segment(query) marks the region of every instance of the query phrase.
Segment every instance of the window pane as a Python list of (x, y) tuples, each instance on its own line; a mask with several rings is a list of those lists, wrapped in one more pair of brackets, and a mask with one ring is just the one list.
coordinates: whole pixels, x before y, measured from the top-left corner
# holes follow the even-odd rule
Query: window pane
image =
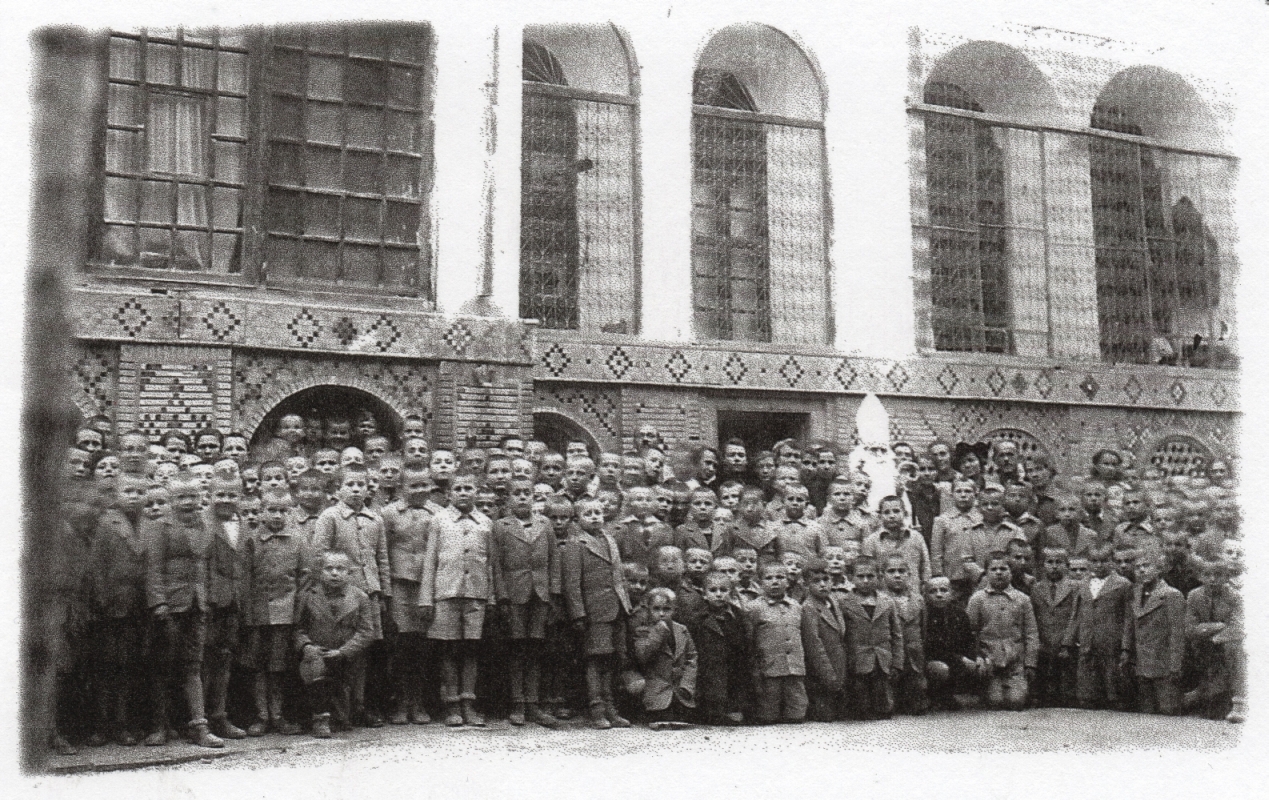
[(377, 108), (351, 107), (347, 108), (348, 118), (348, 144), (352, 146), (381, 149), (383, 145), (383, 111)]
[(141, 220), (145, 222), (171, 224), (173, 217), (173, 188), (171, 183), (154, 181), (142, 181), (142, 205)]
[(386, 189), (386, 194), (399, 197), (419, 198), (419, 173), (421, 169), (421, 159), (402, 156), (387, 156), (387, 163), (388, 177)]
[(139, 170), (138, 147), (140, 139), (139, 134), (123, 131), (107, 130), (106, 157), (106, 167), (107, 171), (135, 173)]
[(274, 142), (270, 148), (270, 181), (275, 184), (282, 184), (294, 186), (303, 186), (305, 181), (304, 176), (304, 152), (302, 146)]
[(345, 202), (344, 208), (345, 236), (353, 239), (377, 241), (379, 237), (379, 227), (380, 201), (355, 198), (348, 198)]
[(304, 122), (304, 117), (303, 113), (304, 101), (296, 99), (283, 97), (275, 97), (271, 111), (270, 127), (272, 135), (276, 137), (299, 139), (303, 138)]
[(387, 146), (391, 150), (419, 152), (419, 121), (416, 113), (395, 111), (387, 111)]
[(415, 250), (392, 249), (387, 249), (382, 252), (384, 260), (382, 281), (385, 286), (409, 286), (417, 272), (416, 255)]
[(206, 187), (185, 183), (179, 183), (178, 189), (177, 222), (181, 225), (191, 225), (205, 228), (208, 222), (207, 196)]
[(225, 53), (221, 52), (220, 71), (215, 78), (221, 91), (230, 91), (237, 94), (246, 94), (246, 56), (241, 53)]
[(305, 277), (321, 280), (337, 280), (340, 272), (338, 246), (334, 244), (314, 241), (305, 241), (303, 245), (303, 273)]
[(309, 141), (337, 145), (342, 144), (342, 131), (340, 106), (326, 103), (308, 103), (305, 129), (306, 137)]
[(416, 233), (419, 226), (420, 206), (413, 204), (389, 202), (385, 208), (384, 239), (391, 242), (400, 243), (414, 243), (416, 239)]
[(281, 278), (297, 278), (301, 273), (301, 242), (294, 240), (271, 237), (268, 242), (267, 255), (267, 266), (269, 275)]
[(170, 94), (151, 94), (148, 124), (148, 168), (153, 172), (184, 175), (205, 175), (207, 167), (202, 101), (196, 98)]
[(305, 220), (304, 231), (305, 235), (332, 238), (340, 238), (340, 198), (336, 196), (311, 194), (304, 197)]
[(140, 228), (140, 259), (142, 266), (164, 268), (170, 266), (169, 259), (171, 251), (171, 234), (168, 229), (150, 228)]
[(384, 64), (375, 62), (348, 61), (344, 91), (347, 99), (370, 104), (383, 104), (387, 95), (387, 69)]
[(240, 190), (231, 188), (217, 187), (213, 189), (214, 225), (218, 228), (236, 228), (241, 226), (239, 215), (240, 211)]
[(109, 74), (111, 78), (126, 80), (137, 80), (139, 76), (139, 43), (134, 40), (112, 37), (110, 41), (110, 59)]
[(349, 55), (376, 59), (383, 58), (385, 50), (384, 43), (385, 36), (384, 32), (376, 27), (358, 27), (351, 29), (349, 37)]
[(308, 29), (308, 45), (309, 49), (316, 52), (340, 54), (345, 53), (345, 39), (339, 26), (315, 26)]
[(270, 188), (265, 210), (267, 227), (270, 232), (286, 233), (298, 235), (302, 232), (302, 206), (304, 195), (299, 192), (288, 191)]
[(134, 263), (137, 257), (137, 246), (135, 229), (130, 226), (107, 225), (104, 233), (100, 255), (102, 259), (109, 263), (127, 264)]
[(421, 83), (418, 71), (399, 68), (392, 68), (389, 73), (390, 78), (389, 97), (392, 104), (413, 108), (420, 108), (421, 94)]
[(109, 87), (108, 108), (108, 122), (113, 125), (136, 126), (141, 125), (140, 102), (141, 90), (135, 87), (112, 83)]
[(374, 284), (378, 282), (380, 270), (379, 265), (379, 247), (372, 247), (353, 245), (344, 245), (343, 276), (345, 280), (369, 284)]
[(223, 274), (240, 272), (240, 264), (237, 249), (239, 234), (213, 234), (213, 271)]
[(176, 49), (175, 45), (159, 44), (150, 44), (146, 51), (146, 80), (152, 83), (171, 84), (176, 84)]
[(213, 51), (206, 49), (186, 46), (182, 51), (182, 85), (192, 88), (208, 90), (214, 89), (215, 55)]
[(176, 248), (173, 254), (174, 268), (185, 270), (207, 270), (210, 265), (210, 235), (205, 233), (185, 230), (178, 230), (175, 235), (176, 243)]
[(360, 193), (383, 193), (383, 176), (382, 157), (377, 154), (372, 154), (349, 152), (346, 156), (345, 180), (344, 185), (348, 191)]
[(341, 183), (340, 152), (334, 149), (311, 147), (308, 151), (307, 174), (306, 186), (316, 188), (338, 190), (342, 188)]
[(389, 56), (391, 60), (415, 63), (421, 63), (426, 49), (425, 34), (422, 30), (413, 30), (404, 32), (399, 32), (390, 37), (389, 44), (390, 51)]
[(107, 177), (105, 183), (105, 216), (107, 220), (122, 221), (133, 221), (137, 219), (137, 212), (136, 181), (123, 178)]
[(342, 80), (343, 64), (340, 60), (323, 58), (309, 58), (308, 63), (307, 94), (311, 98), (334, 100), (341, 100), (343, 85)]
[(244, 136), (245, 101), (240, 99), (222, 97), (217, 100), (217, 133), (229, 136)]
[(234, 183), (242, 183), (241, 166), (241, 155), (244, 145), (234, 142), (215, 142), (214, 146), (215, 168), (215, 177), (219, 180)]

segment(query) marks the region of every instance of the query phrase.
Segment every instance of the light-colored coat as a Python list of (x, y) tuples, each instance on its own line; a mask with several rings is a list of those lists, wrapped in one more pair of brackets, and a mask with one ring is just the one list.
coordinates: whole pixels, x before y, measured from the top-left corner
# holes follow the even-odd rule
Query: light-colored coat
[(691, 708), (696, 706), (697, 653), (694, 641), (685, 625), (671, 620), (668, 630), (657, 625), (641, 626), (635, 631), (633, 650), (635, 658), (645, 679), (643, 698), (644, 708), (650, 711), (660, 711), (669, 707), (673, 699), (677, 698), (682, 705)]
[(533, 514), (527, 523), (513, 516), (508, 516), (495, 521), (492, 528), (493, 560), (493, 580), (498, 600), (505, 600), (518, 605), (529, 602), (533, 596), (544, 602), (550, 602), (550, 562), (554, 549), (554, 537), (550, 521), (542, 514)]
[(865, 675), (877, 670), (888, 675), (902, 666), (905, 652), (902, 625), (895, 603), (883, 593), (877, 592), (875, 611), (870, 619), (859, 601), (859, 596), (853, 593), (842, 598), (842, 607), (847, 620), (849, 637), (853, 647), (852, 663), (855, 674)]
[(342, 501), (321, 512), (315, 524), (314, 533), (314, 545), (317, 553), (327, 550), (341, 551), (347, 554), (353, 563), (352, 574), (354, 585), (370, 594), (380, 593), (391, 597), (391, 576), (386, 538), (382, 519), (377, 512), (364, 509), (356, 512)]
[(418, 603), (422, 607), (432, 606), (439, 600), (458, 598), (489, 600), (494, 599), (493, 569), (491, 556), (492, 524), (488, 517), (476, 510), (460, 516), (456, 511), (436, 515), (432, 522), (427, 548), (424, 556)]

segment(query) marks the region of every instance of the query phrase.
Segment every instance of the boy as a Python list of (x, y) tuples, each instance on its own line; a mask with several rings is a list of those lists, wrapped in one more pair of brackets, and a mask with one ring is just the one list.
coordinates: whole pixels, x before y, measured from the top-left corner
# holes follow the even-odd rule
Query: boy
[(420, 437), (408, 436), (402, 442), (402, 452), (403, 468), (408, 467), (418, 469), (430, 469), (431, 449), (426, 439)]
[(816, 560), (807, 565), (806, 573), (808, 596), (801, 609), (801, 634), (806, 666), (806, 690), (808, 701), (808, 715), (811, 720), (829, 722), (840, 718), (844, 710), (846, 686), (849, 675), (849, 655), (851, 651), (847, 637), (846, 621), (839, 600), (833, 596), (831, 577), (823, 561)]
[[(1043, 550), (1043, 577), (1032, 586), (1030, 593), (1038, 627), (1040, 648), (1037, 666), (1037, 681), (1033, 691), (1036, 704), (1047, 706), (1069, 706), (1074, 699), (1076, 678), (1075, 667), (1068, 650), (1064, 655), (1062, 644), (1074, 615), (1076, 603), (1081, 588), (1080, 584), (1067, 576), (1068, 557), (1066, 549), (1046, 546)], [(1061, 518), (1064, 501), (1059, 501), (1059, 514)]]
[(224, 739), (242, 739), (247, 733), (228, 720), (226, 702), (231, 671), (240, 646), (242, 620), (245, 603), (242, 595), (243, 577), (246, 573), (245, 553), (247, 536), (243, 531), (237, 512), (241, 493), (241, 481), (217, 475), (210, 485), (211, 504), (204, 523), (208, 538), (206, 557), (206, 597), (208, 609), (206, 617), (204, 667), (206, 677), (207, 709), (211, 732)]
[(278, 492), (290, 490), (290, 481), (287, 468), (282, 462), (270, 461), (261, 465), (259, 469), (260, 485), (259, 492)]
[(431, 502), (431, 481), (426, 469), (417, 466), (406, 470), (401, 480), (401, 497), (382, 510), (382, 517), (391, 577), (391, 599), (388, 603), (389, 631), (389, 671), (393, 679), (396, 701), (388, 720), (392, 724), (426, 724), (431, 721), (423, 702), (423, 673), (426, 665), (427, 645), (426, 630), (418, 613), (420, 582), (433, 518), (445, 511)]
[(976, 671), (976, 648), (968, 616), (956, 599), (950, 580), (944, 576), (931, 577), (927, 590), (927, 603), (924, 624), (925, 633), (924, 650), (928, 698), (935, 708), (958, 711), (962, 706), (956, 697), (957, 689), (964, 689)]
[(781, 561), (786, 568), (788, 579), (788, 586), (786, 590), (787, 595), (800, 604), (806, 599), (807, 589), (803, 579), (803, 570), (809, 560), (799, 553), (790, 551), (782, 554)]
[(312, 735), (317, 738), (331, 738), (331, 713), (336, 712), (340, 728), (347, 726), (349, 693), (355, 692), (354, 673), (350, 665), (359, 660), (365, 649), (374, 638), (374, 616), (377, 610), (368, 595), (351, 583), (352, 562), (344, 551), (328, 551), (322, 555), (320, 580), (300, 595), (295, 615), (295, 646), (301, 657), (301, 674), (308, 686), (309, 705), (313, 710)]
[(340, 451), (333, 448), (322, 448), (315, 451), (312, 457), (312, 464), (313, 468), (322, 473), (329, 476), (334, 476), (338, 473), (340, 465)]
[(1068, 559), (1068, 576), (1075, 582), (1081, 584), (1085, 583), (1089, 578), (1090, 574), (1089, 559), (1085, 557), (1076, 556)]
[(550, 563), (554, 549), (551, 521), (532, 510), (532, 483), (524, 478), (510, 481), (508, 495), (508, 515), (492, 524), (492, 574), (498, 602), (508, 624), (510, 644), (509, 672), (512, 705), (509, 720), (513, 726), (523, 726), (528, 719), (547, 728), (558, 728), (558, 721), (540, 708), (540, 684), (543, 646), (546, 635), (546, 622), (551, 606), (550, 581)]
[(858, 525), (859, 519), (850, 513), (855, 509), (856, 496), (850, 481), (842, 476), (832, 480), (827, 489), (827, 505), (819, 520), (829, 546), (841, 547), (847, 540), (862, 543), (865, 536), (873, 531), (865, 531)]
[(1135, 548), (1129, 545), (1116, 543), (1113, 550), (1113, 561), (1116, 572), (1130, 582), (1136, 582), (1134, 566), (1136, 554)]
[(402, 474), (404, 467), (403, 461), (400, 456), (394, 453), (385, 453), (372, 464), (378, 479), (378, 488), (375, 494), (375, 510), (381, 511), (390, 506), (398, 500)]
[(1000, 484), (988, 482), (978, 496), (978, 511), (982, 521), (974, 527), (982, 531), (987, 553), (1007, 549), (1009, 541), (1018, 540), (1030, 545), (1023, 530), (1006, 518), (1006, 514), (1003, 503), (1004, 489)]
[(1036, 619), (1030, 598), (1012, 586), (1010, 561), (1005, 553), (997, 551), (989, 556), (987, 566), (987, 587), (979, 590), (971, 597), (966, 610), (986, 674), (985, 700), (988, 707), (994, 709), (1022, 710), (1026, 705), (1029, 685), (1033, 683), (1038, 660), (1039, 642)]
[(444, 505), (448, 503), (450, 498), (450, 485), (457, 469), (455, 457), (452, 451), (445, 449), (437, 449), (431, 453), (428, 465), (429, 474), (433, 482), (433, 501), (438, 505)]
[(142, 657), (145, 615), (146, 542), (154, 525), (141, 514), (147, 486), (145, 478), (124, 474), (117, 479), (115, 501), (97, 520), (88, 561), (96, 623), (97, 654), (98, 732), (123, 745), (136, 745), (130, 710), (139, 688), (138, 680), (146, 675)]
[(1077, 648), (1076, 698), (1083, 708), (1119, 708), (1121, 700), (1121, 672), (1131, 645), (1132, 584), (1112, 569), (1112, 549), (1104, 544), (1091, 548), (1088, 557), (1091, 576), (1080, 588), (1062, 644), (1069, 657), (1076, 655), (1070, 648)]
[(606, 452), (600, 454), (596, 474), (595, 491), (604, 490), (621, 492), (622, 457), (618, 453)]
[(641, 670), (644, 679), (643, 706), (650, 720), (650, 727), (654, 730), (683, 728), (689, 715), (693, 713), (696, 705), (697, 655), (695, 644), (687, 628), (673, 619), (676, 598), (672, 590), (662, 587), (650, 589), (647, 596), (650, 624), (641, 626), (634, 633), (633, 655)]
[(1139, 707), (1142, 713), (1173, 715), (1179, 710), (1178, 686), (1185, 650), (1185, 599), (1178, 590), (1168, 585), (1161, 578), (1164, 556), (1158, 547), (1145, 547), (1137, 553), (1133, 568), (1137, 580), (1133, 591), (1132, 620), (1132, 656)]
[(585, 499), (576, 505), (580, 532), (565, 545), (563, 571), (564, 593), (569, 615), (576, 629), (584, 634), (584, 646), (587, 690), (592, 724), (596, 728), (629, 727), (631, 723), (617, 713), (612, 694), (612, 673), (620, 658), (624, 636), (623, 625), (632, 610), (621, 573), (621, 560), (616, 540), (603, 530), (603, 509), (598, 500)]
[(730, 553), (733, 547), (731, 525), (714, 521), (714, 513), (718, 506), (717, 498), (712, 490), (707, 488), (697, 488), (690, 493), (690, 509), (689, 519), (675, 529), (673, 544), (685, 551), (692, 548), (701, 548), (713, 554)]
[(1237, 619), (1241, 611), (1241, 601), (1229, 586), (1230, 566), (1224, 563), (1204, 563), (1201, 573), (1203, 583), (1188, 595), (1186, 605), (1186, 633), (1191, 644), (1195, 670), (1199, 676), (1198, 686), (1184, 695), (1184, 707), (1194, 709), (1209, 719), (1223, 719), (1231, 711), (1232, 699), (1235, 690), (1233, 676), (1234, 659), (1240, 656), (1234, 649), (1239, 642), (1227, 643), (1218, 641), (1227, 628), (1238, 625)]
[(149, 540), (146, 561), (146, 601), (152, 616), (150, 653), (155, 662), (151, 695), (153, 714), (152, 731), (144, 743), (152, 747), (168, 743), (167, 700), (171, 678), (178, 676), (190, 716), (189, 727), (193, 743), (201, 747), (218, 748), (225, 746), (223, 740), (210, 732), (205, 712), (202, 670), (207, 606), (207, 543), (210, 533), (199, 510), (201, 489), (192, 476), (180, 475), (169, 484), (173, 505), (172, 516), (157, 521)]
[[(311, 464), (307, 457), (301, 455), (288, 457), (282, 463), (284, 467), (288, 483), (293, 492), (294, 485), (299, 476), (311, 469)], [(257, 492), (263, 487), (257, 487)]]
[(496, 493), (500, 503), (506, 496), (509, 489), (509, 483), (512, 477), (511, 460), (504, 456), (491, 458), (487, 463), (485, 473), (485, 485)]
[(805, 719), (808, 703), (805, 684), (805, 659), (801, 636), (801, 610), (797, 602), (786, 596), (788, 581), (785, 565), (774, 562), (759, 563), (758, 574), (764, 594), (745, 608), (753, 666), (753, 679), (756, 687), (755, 720), (762, 725), (780, 721), (798, 723)]
[(1047, 527), (1042, 537), (1035, 543), (1037, 555), (1047, 548), (1060, 548), (1068, 553), (1085, 554), (1089, 548), (1099, 541), (1097, 532), (1080, 523), (1084, 513), (1080, 500), (1074, 494), (1062, 494), (1057, 497), (1056, 512), (1057, 522)]
[(881, 519), (881, 529), (866, 538), (861, 551), (862, 555), (871, 557), (882, 564), (885, 557), (896, 553), (902, 556), (908, 564), (909, 573), (919, 586), (923, 586), (930, 576), (930, 557), (924, 539), (908, 527), (901, 499), (890, 494), (879, 501), (879, 515)]
[(761, 590), (757, 583), (757, 568), (760, 563), (758, 553), (753, 547), (738, 547), (733, 550), (733, 557), (737, 563), (739, 571), (739, 578), (734, 588), (742, 607), (761, 596)]
[(261, 499), (263, 526), (245, 539), (247, 583), (245, 618), (248, 629), (248, 660), (253, 675), (253, 696), (257, 719), (245, 730), (248, 736), (261, 736), (269, 729), (288, 735), (300, 733), (300, 727), (282, 716), (283, 676), (293, 668), (294, 615), (299, 591), (306, 583), (309, 555), (291, 523), (292, 498), (280, 492), (268, 492)]
[(782, 552), (779, 540), (773, 528), (766, 521), (763, 491), (757, 487), (748, 487), (742, 491), (739, 510), (740, 514), (732, 532), (733, 543), (733, 556), (740, 549), (748, 548), (754, 550), (760, 560), (778, 560)]
[(1006, 486), (1003, 503), (1009, 520), (1022, 530), (1028, 543), (1033, 543), (1039, 539), (1046, 526), (1032, 511), (1035, 501), (1034, 491), (1029, 483), (1015, 483)]
[(895, 668), (892, 674), (893, 689), (897, 709), (904, 713), (920, 716), (927, 711), (924, 644), (924, 605), (922, 595), (910, 583), (908, 564), (901, 554), (892, 553), (883, 560), (885, 588), (895, 605), (902, 629), (905, 655), (903, 664)]
[(826, 567), (826, 571), (830, 577), (831, 591), (835, 592), (849, 592), (853, 588), (850, 583), (848, 573), (853, 564), (853, 559), (848, 556), (846, 548), (830, 546), (825, 549), (824, 559)]
[(364, 441), (364, 452), (366, 463), (372, 465), (378, 464), (381, 460), (390, 451), (390, 441), (386, 436), (378, 435), (368, 437)]
[[(544, 710), (557, 719), (570, 719), (573, 715), (573, 709), (585, 703), (581, 698), (585, 690), (579, 686), (579, 677), (583, 671), (578, 650), (578, 638), (569, 619), (566, 605), (563, 569), (565, 550), (574, 539), (576, 531), (574, 506), (567, 499), (550, 493), (543, 502), (541, 512), (551, 525), (551, 556), (549, 562), (549, 586), (551, 610), (547, 617), (541, 680)], [(541, 485), (534, 485), (534, 510), (537, 511), (537, 494)]]
[(822, 556), (823, 549), (828, 543), (822, 528), (813, 520), (807, 517), (809, 494), (805, 486), (795, 482), (785, 484), (782, 510), (776, 521), (771, 524), (779, 543), (779, 547), (782, 553), (795, 552), (808, 560)]
[(632, 453), (622, 455), (620, 486), (624, 490), (647, 485), (645, 473), (646, 469), (643, 459), (637, 455)]
[(452, 511), (434, 515), (424, 557), (418, 602), (422, 621), (430, 639), (441, 649), (442, 699), (446, 706), (446, 725), (483, 727), (486, 721), (475, 709), (480, 644), (487, 606), (496, 600), (491, 559), (492, 522), (474, 507), (478, 481), (474, 475), (465, 473), (454, 476), (448, 485)]
[(339, 416), (326, 419), (325, 423), (324, 438), (326, 446), (336, 451), (340, 451), (352, 443), (352, 422), (345, 417)]
[(685, 570), (684, 574), (686, 579), (684, 586), (685, 590), (700, 593), (703, 589), (703, 578), (713, 567), (714, 558), (708, 549), (697, 547), (690, 547), (685, 550), (684, 556)]
[(703, 591), (706, 609), (688, 629), (696, 646), (698, 658), (697, 689), (697, 707), (699, 719), (708, 725), (736, 724), (743, 721), (750, 683), (748, 646), (741, 612), (732, 601), (733, 585), (725, 573), (715, 570), (705, 575)]
[(646, 487), (638, 486), (626, 490), (623, 505), (627, 512), (625, 516), (606, 524), (605, 529), (617, 542), (623, 560), (647, 565), (652, 553), (661, 546), (672, 544), (674, 536), (672, 529), (656, 517), (654, 509), (653, 489)]
[(745, 487), (741, 482), (733, 480), (723, 483), (719, 488), (719, 507), (731, 510), (734, 518), (739, 516), (739, 511), (741, 496)]
[(540, 480), (550, 485), (553, 491), (557, 492), (561, 490), (565, 467), (565, 461), (564, 456), (552, 451), (543, 454), (538, 470)]
[(851, 658), (852, 681), (856, 715), (866, 719), (889, 719), (893, 712), (891, 675), (903, 667), (905, 652), (902, 626), (895, 603), (887, 594), (881, 593), (877, 561), (864, 555), (856, 561), (853, 578), (854, 592), (843, 599), (843, 608), (847, 623), (847, 635), (853, 647)]
[[(314, 524), (313, 549), (318, 552), (337, 550), (348, 554), (352, 569), (351, 578), (355, 587), (367, 593), (379, 613), (372, 614), (373, 642), (382, 641), (382, 616), (391, 593), (391, 574), (383, 522), (379, 514), (365, 507), (369, 476), (363, 467), (351, 465), (340, 470), (336, 504), (323, 510)], [(380, 727), (384, 722), (376, 710), (367, 709), (365, 699), (366, 658), (358, 657), (349, 661), (353, 719), (370, 727)]]
[[(970, 533), (983, 519), (975, 507), (977, 496), (977, 484), (967, 480), (955, 480), (952, 487), (952, 508), (934, 519), (931, 541), (932, 558), (938, 558), (933, 573), (945, 575), (951, 579), (953, 587), (962, 598), (967, 598), (978, 581), (985, 563), (985, 543), (983, 536)], [(966, 569), (971, 562), (975, 568)]]

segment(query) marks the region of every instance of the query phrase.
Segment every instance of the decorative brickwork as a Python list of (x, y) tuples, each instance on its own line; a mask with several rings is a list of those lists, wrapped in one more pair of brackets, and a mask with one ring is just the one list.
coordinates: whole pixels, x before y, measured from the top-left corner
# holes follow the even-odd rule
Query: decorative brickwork
[(76, 391), (72, 400), (85, 420), (97, 414), (102, 414), (114, 420), (116, 411), (119, 365), (119, 347), (111, 343), (79, 342), (74, 350), (74, 361), (70, 370)]
[(554, 384), (537, 384), (534, 400), (534, 410), (549, 410), (561, 412), (586, 429), (604, 449), (622, 449), (622, 417), (621, 390), (617, 387), (574, 386)]
[(119, 429), (137, 428), (155, 439), (165, 431), (175, 429), (190, 433), (210, 425), (226, 430), (230, 429), (232, 386), (230, 350), (221, 348), (173, 347), (138, 345), (123, 345), (119, 351), (118, 406), (116, 424)]

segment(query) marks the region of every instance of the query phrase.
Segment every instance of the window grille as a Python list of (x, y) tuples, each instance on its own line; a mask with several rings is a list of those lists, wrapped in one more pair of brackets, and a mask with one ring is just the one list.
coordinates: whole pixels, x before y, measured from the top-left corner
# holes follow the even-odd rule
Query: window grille
[[(1215, 240), (1205, 228), (1203, 217), (1189, 196), (1179, 196), (1173, 203), (1168, 201), (1169, 166), (1178, 167), (1188, 159), (1194, 166), (1211, 158), (1174, 153), (1131, 140), (1095, 136), (1090, 138), (1090, 169), (1096, 260), (1101, 354), (1106, 361), (1137, 363), (1188, 363), (1196, 358), (1193, 333), (1207, 334), (1210, 324), (1203, 316), (1219, 299), (1219, 275)], [(1098, 104), (1093, 111), (1092, 128), (1139, 136), (1143, 132), (1131, 117), (1115, 106)]]
[(1151, 459), (1152, 464), (1167, 476), (1204, 476), (1207, 468), (1213, 459), (1212, 453), (1198, 441), (1189, 436), (1172, 436), (1165, 439), (1157, 445)]
[(426, 250), (422, 247), (428, 139), (423, 129), (424, 75), (429, 43), (424, 26), (281, 28), (274, 36), (268, 66), (272, 105), (268, 130), (268, 183), (264, 222), (268, 235), (267, 261), (269, 281), (359, 285), (400, 290), (417, 288), (427, 275)]
[(569, 86), (560, 61), (546, 47), (526, 41), (523, 49), (520, 316), (540, 320), (542, 327), (612, 333), (637, 332), (637, 285), (634, 218), (634, 100)]
[[(931, 291), (934, 342), (936, 350), (1011, 353), (1013, 349), (1009, 300), (1009, 271), (1007, 267), (1004, 164), (998, 129), (980, 120), (957, 116), (928, 114), (925, 119), (927, 178), (930, 219)], [(932, 81), (925, 87), (925, 103), (982, 113), (982, 108), (959, 85)]]
[(828, 330), (827, 269), (824, 244), (823, 133), (820, 124), (771, 118), (758, 113), (753, 96), (735, 73), (699, 68), (694, 77), (693, 151), (692, 286), (696, 333), (700, 338), (823, 344)]
[(227, 33), (178, 29), (109, 34), (108, 49), (103, 222), (96, 257), (108, 265), (235, 274), (241, 269), (243, 167), (247, 135), (247, 52), (242, 36)]
[(989, 432), (982, 437), (983, 441), (993, 444), (1003, 441), (1012, 441), (1017, 445), (1020, 463), (1029, 457), (1038, 455), (1047, 456), (1047, 450), (1035, 436), (1025, 430), (1014, 428), (998, 428)]

